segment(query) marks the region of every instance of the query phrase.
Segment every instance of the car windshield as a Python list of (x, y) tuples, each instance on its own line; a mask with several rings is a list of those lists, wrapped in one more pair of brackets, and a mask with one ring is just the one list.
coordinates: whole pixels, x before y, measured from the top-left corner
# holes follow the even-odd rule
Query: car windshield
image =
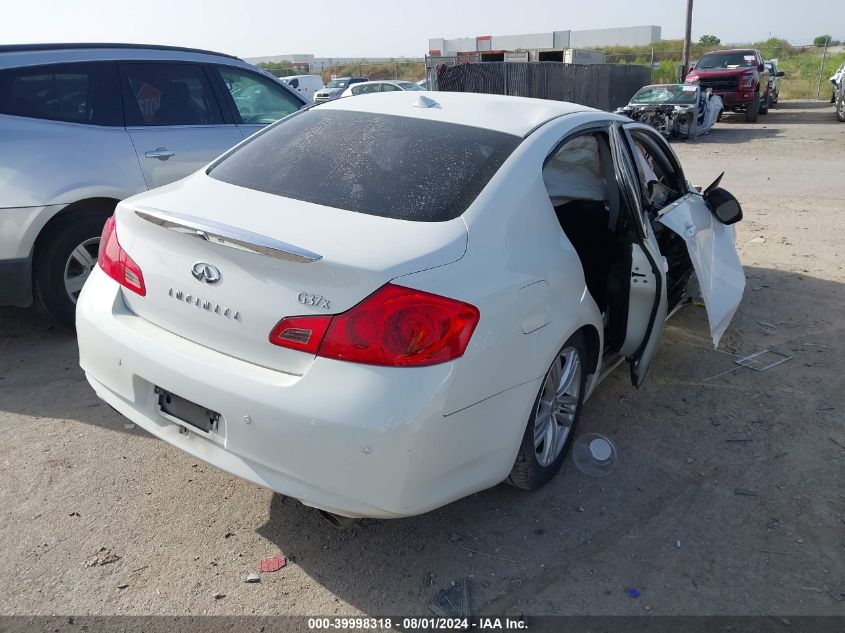
[(335, 79), (330, 81), (326, 88), (345, 88), (348, 82), (348, 80)]
[(696, 103), (697, 87), (693, 85), (673, 84), (668, 85), (653, 85), (642, 88), (633, 96), (631, 103), (657, 104), (662, 103), (685, 104), (692, 104)]
[(209, 169), (210, 177), (232, 184), (289, 198), (356, 212), (397, 219), (426, 222), (446, 221), (458, 217), (466, 210), (521, 141), (521, 137), (471, 126), (400, 116), (339, 110), (313, 109), (292, 116), (258, 134)]
[(696, 69), (719, 68), (725, 68), (756, 67), (756, 54), (749, 52), (718, 52), (704, 55), (696, 65)]

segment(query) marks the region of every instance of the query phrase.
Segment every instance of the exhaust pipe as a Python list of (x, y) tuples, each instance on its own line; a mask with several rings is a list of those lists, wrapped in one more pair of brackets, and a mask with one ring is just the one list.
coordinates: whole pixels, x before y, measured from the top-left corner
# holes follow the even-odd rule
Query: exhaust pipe
[(340, 529), (344, 529), (354, 524), (358, 520), (355, 518), (342, 516), (323, 510), (318, 510), (319, 514), (335, 527)]

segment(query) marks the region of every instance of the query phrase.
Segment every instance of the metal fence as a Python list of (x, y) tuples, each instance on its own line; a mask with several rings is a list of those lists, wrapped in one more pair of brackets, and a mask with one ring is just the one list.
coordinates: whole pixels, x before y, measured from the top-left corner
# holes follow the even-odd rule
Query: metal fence
[(437, 90), (498, 94), (567, 101), (605, 110), (612, 110), (628, 103), (629, 99), (639, 88), (650, 83), (651, 69), (647, 66), (628, 64), (601, 64), (585, 65), (565, 64), (558, 62), (532, 62), (524, 63), (502, 62), (486, 62), (477, 64), (439, 65), (434, 70)]

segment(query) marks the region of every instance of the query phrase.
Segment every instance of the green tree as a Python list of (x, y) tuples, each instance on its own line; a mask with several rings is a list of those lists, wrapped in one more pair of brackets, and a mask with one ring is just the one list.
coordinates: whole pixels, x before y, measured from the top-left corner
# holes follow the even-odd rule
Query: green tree
[(714, 35), (707, 34), (701, 36), (699, 40), (699, 44), (703, 46), (711, 47), (720, 45), (721, 41), (718, 37)]
[(829, 35), (821, 35), (814, 38), (813, 42), (816, 47), (832, 46), (833, 42), (833, 38)]

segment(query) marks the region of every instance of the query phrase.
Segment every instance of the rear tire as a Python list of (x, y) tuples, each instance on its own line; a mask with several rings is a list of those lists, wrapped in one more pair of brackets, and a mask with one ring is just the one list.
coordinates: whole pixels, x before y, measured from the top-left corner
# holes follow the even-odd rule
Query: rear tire
[(767, 115), (769, 111), (769, 93), (768, 91), (760, 98), (759, 115)]
[(837, 121), (845, 123), (845, 90), (840, 90), (837, 96), (835, 105), (836, 111)]
[(758, 121), (758, 116), (760, 112), (760, 102), (759, 97), (753, 100), (752, 103), (747, 106), (745, 113), (745, 121), (752, 123)]
[(556, 356), (544, 378), (534, 404), (518, 453), (507, 482), (516, 487), (526, 490), (538, 489), (551, 480), (560, 469), (573, 441), (582, 408), (587, 374), (590, 368), (586, 364), (588, 358), (586, 341), (582, 333), (578, 332), (569, 338)]
[(84, 282), (96, 264), (99, 241), (105, 221), (110, 216), (99, 213), (72, 213), (58, 219), (40, 236), (34, 264), (33, 279), (35, 304), (41, 312), (68, 329), (74, 329), (76, 300)]

